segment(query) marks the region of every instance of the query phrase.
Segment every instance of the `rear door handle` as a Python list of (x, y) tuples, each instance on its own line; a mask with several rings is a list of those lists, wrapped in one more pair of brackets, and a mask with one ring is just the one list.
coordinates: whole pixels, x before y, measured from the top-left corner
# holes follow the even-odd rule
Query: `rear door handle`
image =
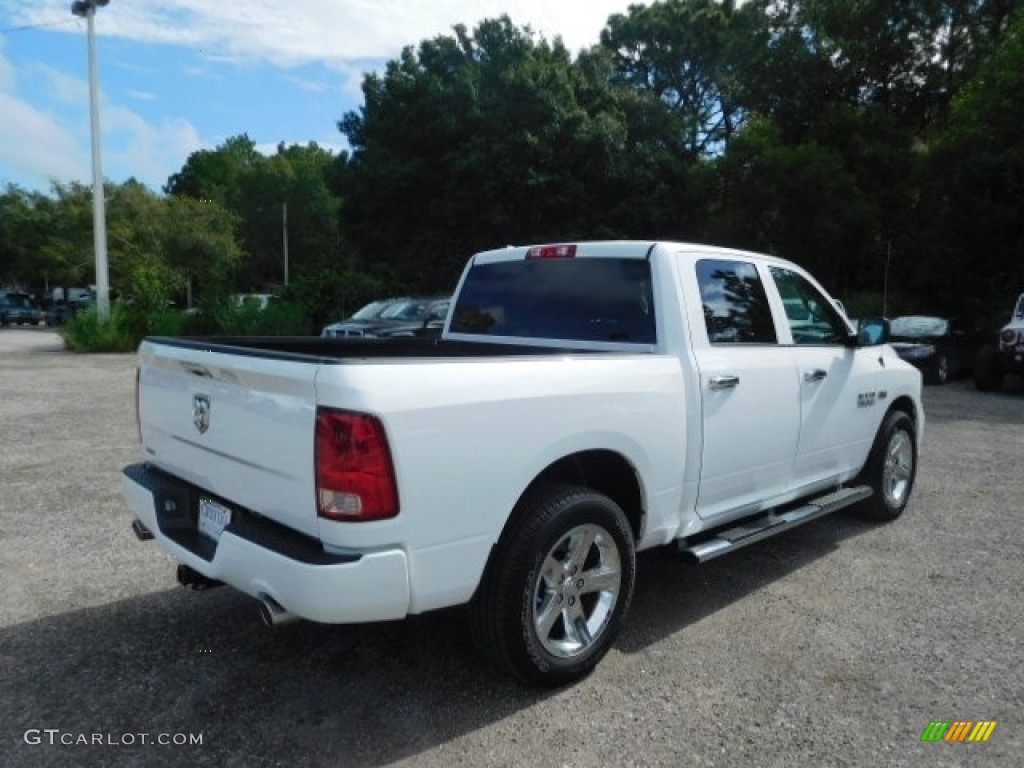
[(739, 383), (739, 376), (733, 375), (726, 375), (722, 376), (712, 376), (709, 380), (709, 388), (712, 390), (722, 390), (735, 388)]
[(823, 380), (828, 376), (827, 371), (820, 369), (814, 369), (814, 370), (805, 372), (803, 376), (805, 382), (811, 383)]

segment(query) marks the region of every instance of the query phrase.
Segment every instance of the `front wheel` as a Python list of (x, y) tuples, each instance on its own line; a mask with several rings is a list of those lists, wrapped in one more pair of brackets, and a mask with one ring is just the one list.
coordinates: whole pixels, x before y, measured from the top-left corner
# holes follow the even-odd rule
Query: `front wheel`
[(893, 410), (887, 414), (877, 434), (867, 461), (859, 479), (860, 483), (869, 484), (874, 494), (862, 504), (862, 511), (870, 518), (882, 521), (893, 520), (900, 516), (910, 499), (916, 475), (917, 452), (916, 433), (913, 421), (904, 411)]
[(622, 510), (613, 500), (581, 486), (553, 484), (540, 487), (521, 500), (498, 544), (481, 585), (469, 608), (474, 639), (481, 652), (527, 683), (548, 687), (570, 683), (588, 674), (612, 646), (630, 602), (635, 580), (635, 546), (632, 531)]

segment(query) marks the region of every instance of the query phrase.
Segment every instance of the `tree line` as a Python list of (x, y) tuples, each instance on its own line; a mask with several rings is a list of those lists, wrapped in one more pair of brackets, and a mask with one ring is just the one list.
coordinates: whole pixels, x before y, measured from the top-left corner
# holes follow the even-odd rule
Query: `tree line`
[[(287, 206), (290, 295), (307, 300), (318, 321), (330, 318), (379, 293), (451, 291), (468, 254), (507, 244), (610, 238), (690, 240), (776, 253), (810, 269), (856, 313), (947, 312), (990, 325), (1007, 313), (1013, 296), (1024, 288), (1024, 139), (1024, 19), (1015, 0), (672, 0), (664, 0), (609, 17), (597, 44), (576, 54), (503, 16), (407, 47), (381, 71), (363, 77), (363, 105), (337, 122), (351, 150), (336, 155), (315, 145), (279, 146), (274, 156), (261, 155), (246, 135), (191, 155), (159, 195), (132, 181), (109, 187), (111, 283), (123, 292), (212, 295), (229, 290), (255, 290), (283, 282), (283, 206)], [(88, 189), (71, 183), (44, 195), (10, 187), (0, 198), (0, 280), (85, 282), (91, 275), (92, 252)]]

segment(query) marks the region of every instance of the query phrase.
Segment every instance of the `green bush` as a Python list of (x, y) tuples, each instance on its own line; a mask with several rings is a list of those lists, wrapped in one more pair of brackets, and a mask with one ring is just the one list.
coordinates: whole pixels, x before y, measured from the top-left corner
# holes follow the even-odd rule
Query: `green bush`
[(59, 331), (67, 349), (77, 352), (133, 352), (144, 336), (151, 335), (180, 335), (185, 332), (189, 318), (180, 312), (168, 309), (146, 311), (121, 302), (115, 302), (111, 307), (109, 322), (100, 324), (95, 306), (91, 307), (73, 316)]
[(146, 309), (117, 301), (112, 305), (109, 322), (100, 324), (94, 306), (71, 317), (59, 331), (67, 349), (77, 352), (105, 353), (110, 352), (133, 352), (145, 336), (219, 335), (232, 336), (267, 336), (310, 335), (315, 327), (303, 306), (293, 302), (275, 302), (263, 310), (253, 306), (236, 307), (222, 304), (204, 308), (200, 312), (190, 315), (174, 309)]
[(313, 333), (314, 326), (305, 307), (295, 302), (275, 301), (264, 309), (251, 305), (236, 306), (223, 303), (201, 306), (197, 313), (188, 318), (188, 324), (184, 332), (190, 335), (265, 336), (309, 335)]
[(297, 303), (306, 308), (313, 327), (318, 329), (324, 325), (344, 319), (366, 304), (386, 294), (384, 282), (360, 271), (328, 268), (309, 274), (300, 274), (282, 289), (282, 299), (287, 302)]

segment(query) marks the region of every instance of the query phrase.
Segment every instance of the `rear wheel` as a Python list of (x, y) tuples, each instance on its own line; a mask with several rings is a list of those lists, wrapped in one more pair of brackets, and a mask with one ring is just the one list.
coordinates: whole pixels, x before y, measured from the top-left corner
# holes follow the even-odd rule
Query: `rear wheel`
[(916, 475), (917, 445), (913, 420), (904, 411), (894, 410), (887, 414), (877, 434), (867, 461), (859, 479), (860, 483), (869, 485), (875, 493), (861, 504), (861, 509), (867, 517), (882, 521), (893, 520), (900, 516), (910, 499)]
[(996, 348), (994, 346), (988, 345), (979, 350), (976, 357), (973, 374), (976, 387), (979, 391), (995, 391), (1001, 387), (1004, 375)]
[(524, 681), (550, 687), (570, 683), (588, 674), (611, 647), (631, 599), (635, 578), (635, 547), (632, 532), (624, 513), (613, 500), (580, 486), (554, 484), (540, 487), (520, 501), (496, 549), (480, 587), (470, 606), (470, 618), (475, 642), (482, 653)]

